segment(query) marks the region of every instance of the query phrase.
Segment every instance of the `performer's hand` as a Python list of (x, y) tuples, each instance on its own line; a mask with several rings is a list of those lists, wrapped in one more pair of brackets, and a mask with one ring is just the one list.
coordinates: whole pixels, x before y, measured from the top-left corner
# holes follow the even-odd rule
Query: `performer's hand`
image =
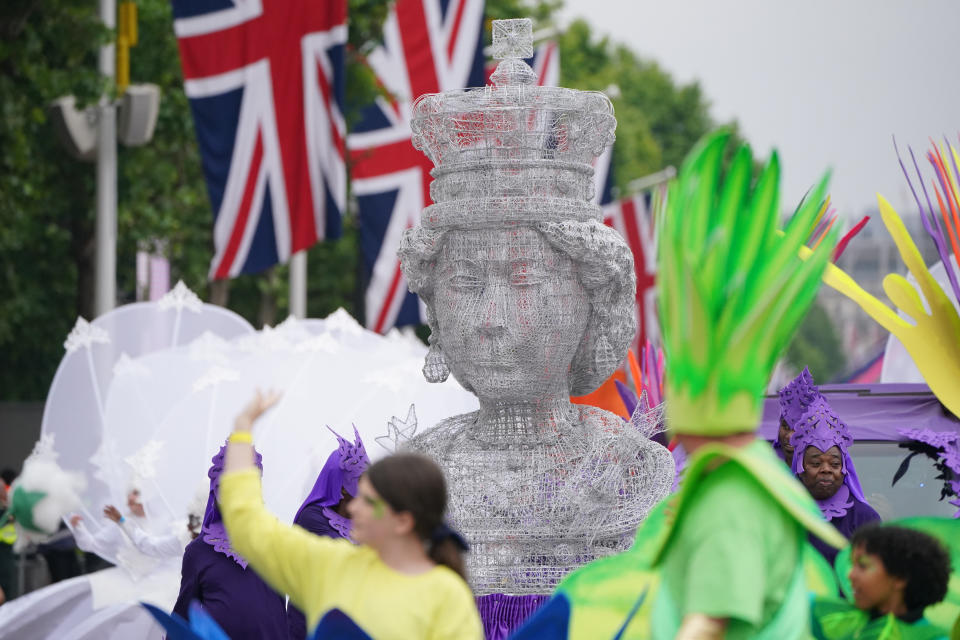
[(77, 527), (79, 523), (83, 520), (82, 516), (79, 514), (75, 514), (69, 517), (69, 522), (72, 527)]
[(119, 510), (115, 506), (111, 505), (108, 505), (104, 507), (103, 513), (105, 517), (112, 521), (119, 524), (123, 517)]
[(281, 394), (273, 390), (269, 390), (265, 393), (258, 389), (249, 403), (237, 417), (235, 421), (235, 431), (251, 431), (256, 420), (263, 414), (271, 408), (280, 400)]

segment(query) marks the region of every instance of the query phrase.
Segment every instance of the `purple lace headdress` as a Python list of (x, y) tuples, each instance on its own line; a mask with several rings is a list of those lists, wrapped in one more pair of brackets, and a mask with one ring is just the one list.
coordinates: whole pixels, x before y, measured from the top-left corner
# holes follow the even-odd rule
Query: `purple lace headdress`
[(793, 429), (806, 412), (812, 401), (821, 395), (809, 370), (805, 367), (799, 375), (779, 390), (780, 417)]
[(826, 451), (836, 445), (841, 451), (845, 485), (850, 493), (859, 501), (866, 502), (849, 450), (854, 441), (847, 425), (832, 408), (823, 396), (818, 393), (796, 425), (789, 442), (794, 446), (793, 469), (798, 475), (804, 471), (803, 462), (804, 451), (811, 445), (822, 451)]
[[(213, 547), (215, 551), (224, 554), (245, 569), (248, 562), (232, 549), (217, 503), (219, 495), (220, 477), (223, 471), (226, 446), (225, 444), (212, 459), (212, 464), (207, 474), (210, 480), (210, 490), (202, 524), (200, 536), (203, 542)], [(257, 467), (262, 471), (262, 455), (254, 449), (255, 461)]]
[(299, 509), (294, 519), (295, 523), (303, 510), (310, 505), (318, 504), (323, 507), (323, 512), (332, 526), (344, 537), (349, 538), (350, 528), (350, 520), (338, 514), (333, 508), (341, 501), (343, 490), (351, 496), (356, 496), (359, 479), (370, 463), (365, 447), (355, 427), (354, 426), (355, 441), (351, 442), (330, 429), (337, 438), (339, 445), (328, 457), (310, 493)]

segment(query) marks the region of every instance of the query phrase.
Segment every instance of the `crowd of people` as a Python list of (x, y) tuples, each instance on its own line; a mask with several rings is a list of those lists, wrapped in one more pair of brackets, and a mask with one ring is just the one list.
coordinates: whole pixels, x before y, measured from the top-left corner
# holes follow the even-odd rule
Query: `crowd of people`
[[(696, 502), (663, 560), (663, 584), (682, 613), (697, 612), (695, 619), (679, 614), (673, 634), (653, 637), (757, 638), (773, 622), (805, 625), (795, 615), (807, 616), (815, 638), (882, 637), (862, 634), (895, 625), (903, 637), (947, 637), (923, 618), (924, 609), (944, 599), (951, 569), (949, 555), (937, 538), (910, 528), (881, 524), (879, 514), (866, 502), (849, 451), (852, 440), (848, 427), (829, 405), (806, 370), (780, 391), (780, 432), (773, 444), (739, 434), (721, 438), (729, 445), (763, 462), (726, 465), (720, 470), (686, 469), (687, 474), (701, 474)], [(416, 454), (394, 454), (371, 466), (359, 436), (352, 442), (338, 436), (340, 447), (331, 453), (291, 526), (279, 522), (263, 506), (260, 483), (263, 466), (250, 434), (257, 419), (278, 400), (276, 394), (258, 394), (237, 418), (234, 432), (212, 462), (210, 496), (201, 531), (184, 552), (181, 591), (174, 611), (187, 619), (190, 601), (197, 601), (231, 638), (307, 638), (334, 610), (356, 624), (356, 632), (376, 638), (483, 638), (482, 625), (464, 573), (465, 541), (444, 523), (446, 489), (443, 474), (430, 459)], [(802, 543), (806, 537), (832, 567), (840, 547), (849, 540), (851, 601), (820, 597), (808, 606)], [(757, 492), (757, 472), (804, 486), (823, 517), (793, 509), (782, 494)], [(689, 454), (716, 442), (694, 436), (679, 437)], [(536, 615), (517, 637), (532, 637), (541, 623)], [(696, 567), (696, 584), (684, 579)], [(724, 536), (708, 534), (718, 527)]]

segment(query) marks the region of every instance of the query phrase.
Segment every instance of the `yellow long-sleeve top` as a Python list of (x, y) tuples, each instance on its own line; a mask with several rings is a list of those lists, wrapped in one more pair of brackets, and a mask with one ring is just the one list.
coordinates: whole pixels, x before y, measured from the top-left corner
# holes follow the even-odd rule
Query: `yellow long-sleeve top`
[(449, 568), (440, 565), (422, 574), (412, 576), (397, 572), (383, 563), (375, 551), (365, 546), (356, 546), (345, 540), (319, 537), (299, 527), (280, 523), (263, 505), (259, 473), (257, 469), (225, 473), (221, 478), (220, 509), (233, 547), (276, 592), (288, 594), (292, 603), (305, 612), (309, 629), (313, 629), (326, 611), (337, 607), (376, 640), (395, 638), (441, 640), (445, 639), (482, 640), (483, 632), (473, 596), (467, 584)]

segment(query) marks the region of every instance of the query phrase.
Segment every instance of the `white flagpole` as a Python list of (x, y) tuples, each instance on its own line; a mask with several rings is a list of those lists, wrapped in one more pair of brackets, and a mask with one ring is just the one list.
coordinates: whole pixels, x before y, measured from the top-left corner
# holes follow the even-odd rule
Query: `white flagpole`
[(291, 256), (289, 264), (289, 285), (290, 315), (300, 319), (306, 318), (307, 304), (307, 259), (306, 250), (301, 250)]

